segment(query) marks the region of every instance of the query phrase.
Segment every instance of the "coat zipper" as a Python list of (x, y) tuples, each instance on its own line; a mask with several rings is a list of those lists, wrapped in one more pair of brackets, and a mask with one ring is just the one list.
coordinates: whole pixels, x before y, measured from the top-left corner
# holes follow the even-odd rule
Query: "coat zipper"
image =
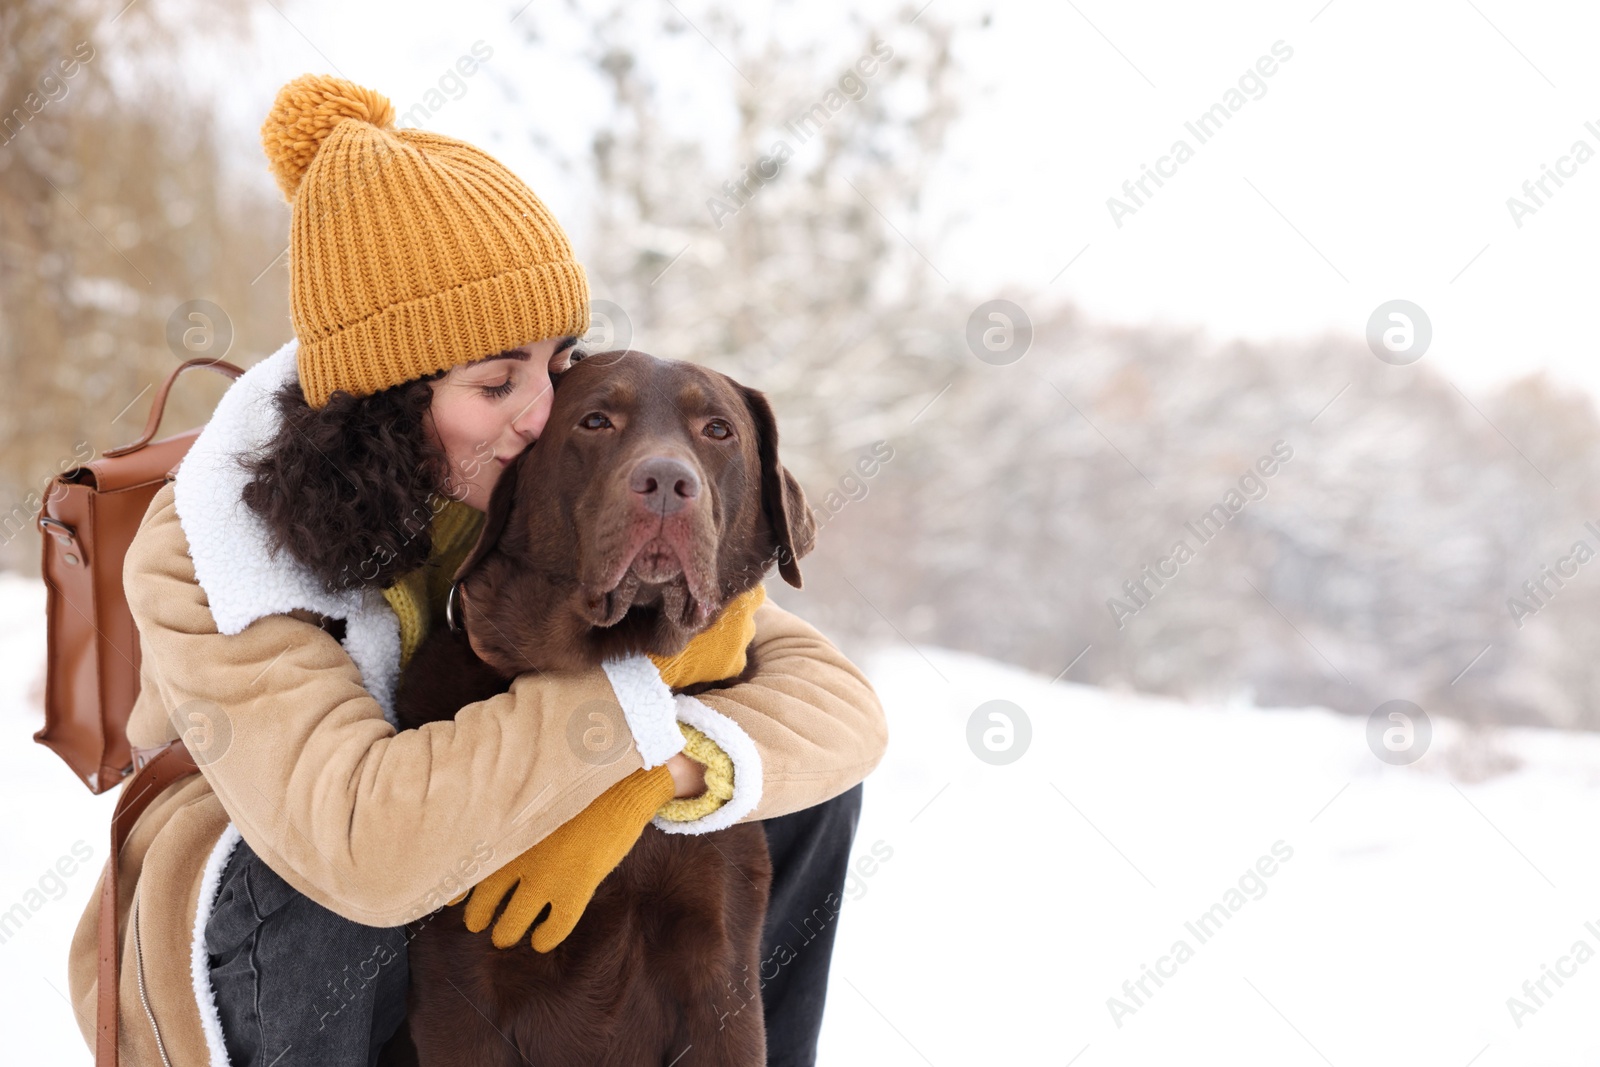
[(158, 1051), (164, 1067), (173, 1067), (166, 1053), (160, 1033), (147, 999), (146, 995), (142, 962), (142, 950), (138, 920), (139, 892), (136, 886), (132, 919), (135, 937), (136, 974), (140, 1000), (155, 1037)]

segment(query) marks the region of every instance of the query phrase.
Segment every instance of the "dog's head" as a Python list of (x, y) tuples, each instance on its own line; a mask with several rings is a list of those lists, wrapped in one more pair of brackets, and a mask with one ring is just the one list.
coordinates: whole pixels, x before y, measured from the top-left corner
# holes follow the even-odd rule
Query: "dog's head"
[(800, 588), (798, 561), (814, 546), (815, 526), (801, 488), (779, 462), (776, 422), (766, 396), (706, 368), (630, 350), (597, 354), (556, 369), (554, 403), (542, 436), (500, 474), (478, 544), (458, 572), (465, 629), (478, 656), (507, 677), (532, 669), (564, 669), (631, 652), (676, 653), (734, 597), (756, 586), (774, 559), (784, 580)]

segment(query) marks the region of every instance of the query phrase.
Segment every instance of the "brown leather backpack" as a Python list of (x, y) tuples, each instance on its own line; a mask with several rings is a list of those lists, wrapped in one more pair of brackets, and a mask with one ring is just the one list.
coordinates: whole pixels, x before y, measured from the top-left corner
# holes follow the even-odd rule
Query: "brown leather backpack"
[(125, 598), (122, 577), (124, 557), (155, 494), (198, 438), (198, 428), (154, 442), (171, 385), (186, 368), (205, 365), (236, 380), (243, 371), (230, 363), (202, 358), (185, 361), (172, 371), (156, 393), (145, 428), (134, 442), (103, 452), (100, 458), (55, 477), (37, 521), (43, 533), (41, 571), (47, 587), (47, 657), (44, 726), (33, 738), (56, 752), (91, 791), (99, 795), (134, 775), (120, 795), (110, 824), (110, 848), (100, 896), (96, 1063), (100, 1067), (117, 1066), (120, 955), (116, 871), (122, 844), (141, 813), (169, 784), (199, 769), (180, 739), (147, 751), (130, 749), (125, 726), (140, 689), (138, 634)]
[(196, 440), (198, 428), (154, 442), (170, 387), (185, 369), (206, 366), (235, 379), (243, 372), (231, 363), (195, 358), (174, 368), (156, 393), (144, 431), (134, 442), (105, 451), (101, 457), (54, 477), (37, 522), (43, 533), (41, 569), (47, 588), (47, 665), (44, 702), (45, 725), (33, 738), (55, 751), (94, 794), (108, 791), (136, 769), (124, 729), (140, 688), (138, 636), (124, 596), (122, 571), (125, 554), (153, 497)]

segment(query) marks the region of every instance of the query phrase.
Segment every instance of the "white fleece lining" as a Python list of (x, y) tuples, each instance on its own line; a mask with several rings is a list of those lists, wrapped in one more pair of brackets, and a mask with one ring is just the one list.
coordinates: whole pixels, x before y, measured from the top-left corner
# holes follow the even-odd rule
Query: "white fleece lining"
[(755, 744), (737, 723), (694, 697), (680, 694), (674, 697), (677, 719), (701, 731), (730, 757), (734, 767), (733, 796), (722, 805), (699, 819), (685, 822), (673, 821), (657, 816), (651, 821), (664, 833), (702, 834), (730, 827), (756, 808), (761, 798), (763, 779), (761, 760)]
[(659, 765), (684, 748), (685, 739), (677, 727), (673, 696), (654, 663), (647, 656), (637, 654), (606, 661), (602, 664), (617, 698), (647, 770)]
[(243, 503), (242, 495), (249, 476), (238, 460), (241, 455), (263, 447), (274, 435), (281, 420), (272, 396), (280, 386), (297, 379), (295, 339), (248, 370), (229, 387), (178, 469), (174, 485), (175, 505), (195, 569), (220, 634), (236, 634), (261, 617), (304, 608), (346, 623), (343, 646), (361, 673), (363, 685), (383, 709), (386, 720), (399, 727), (391, 706), (399, 675), (400, 642), (398, 620), (380, 590), (368, 588), (329, 594), (306, 566), (290, 554), (274, 555), (266, 522)]
[(191, 943), (191, 973), (195, 998), (210, 1056), (210, 1067), (231, 1067), (225, 1046), (219, 1013), (209, 975), (209, 961), (204, 936), (205, 928), (213, 911), (225, 866), (242, 837), (230, 821), (213, 848), (204, 867)]

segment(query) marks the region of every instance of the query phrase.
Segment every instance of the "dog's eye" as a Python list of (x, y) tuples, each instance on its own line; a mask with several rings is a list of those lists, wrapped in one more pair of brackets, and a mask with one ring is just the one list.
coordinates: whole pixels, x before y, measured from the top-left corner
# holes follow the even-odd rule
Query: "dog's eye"
[(586, 429), (597, 430), (611, 428), (613, 423), (603, 414), (598, 412), (591, 412), (580, 419), (578, 426)]
[(733, 436), (733, 430), (730, 424), (725, 420), (718, 418), (709, 421), (703, 431), (703, 435), (719, 440), (723, 440)]

